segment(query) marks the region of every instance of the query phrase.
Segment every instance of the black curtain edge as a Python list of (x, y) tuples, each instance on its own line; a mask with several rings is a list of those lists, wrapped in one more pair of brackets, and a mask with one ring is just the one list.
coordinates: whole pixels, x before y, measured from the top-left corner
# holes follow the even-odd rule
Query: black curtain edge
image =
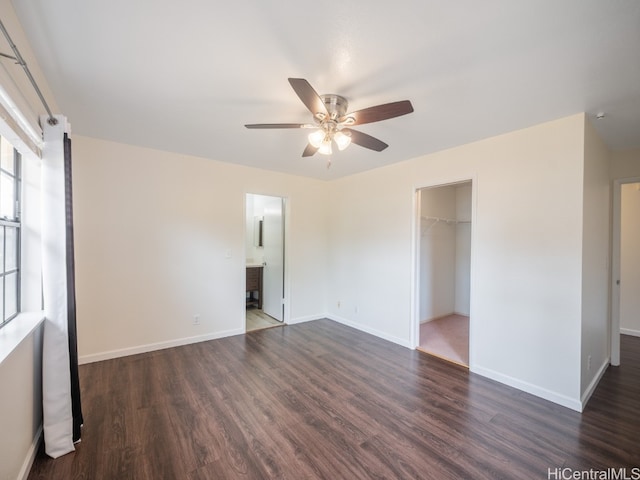
[(68, 326), (71, 391), (73, 426), (73, 443), (78, 442), (81, 437), (81, 429), (83, 422), (79, 378), (79, 370), (77, 346), (76, 306), (75, 285), (75, 273), (73, 209), (71, 140), (65, 132), (64, 137), (64, 170), (65, 192), (65, 220), (66, 226), (67, 292)]

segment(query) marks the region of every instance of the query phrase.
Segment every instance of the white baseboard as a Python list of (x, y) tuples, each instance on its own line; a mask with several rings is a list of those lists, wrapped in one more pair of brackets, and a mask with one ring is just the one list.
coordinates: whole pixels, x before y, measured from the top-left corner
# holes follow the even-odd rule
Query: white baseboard
[[(180, 346), (212, 340), (246, 333), (245, 329), (241, 328), (197, 336), (137, 346), (80, 356), (79, 359), (79, 364), (85, 364), (127, 356)], [(291, 325), (326, 318), (326, 315), (312, 315), (289, 319), (288, 324)]]
[(633, 336), (640, 337), (640, 330), (629, 329), (625, 328), (620, 328), (620, 333), (622, 334), (629, 335)]
[(546, 389), (520, 380), (483, 367), (471, 367), (470, 370), (472, 372), (499, 382), (517, 389), (571, 409), (576, 411), (581, 412), (583, 406), (580, 400), (569, 397)]
[(466, 317), (470, 317), (468, 313), (463, 313), (457, 312), (453, 312), (442, 315), (437, 316), (429, 319), (425, 319), (420, 321), (420, 324), (428, 323), (435, 320), (448, 317), (452, 315), (457, 315)]
[(453, 312), (445, 314), (441, 315), (440, 315), (430, 318), (421, 320), (420, 323), (421, 324), (427, 323), (444, 318), (455, 314)]
[(286, 323), (290, 325), (307, 322), (327, 318), (326, 315), (309, 315), (311, 316), (306, 316), (288, 319), (290, 320)]
[(366, 325), (360, 324), (338, 316), (326, 315), (328, 316), (324, 317), (342, 324), (370, 334), (383, 339), (402, 346), (408, 348), (412, 348), (409, 341), (404, 339), (386, 334), (386, 333), (376, 329), (374, 329)]
[(582, 411), (591, 397), (602, 377), (605, 373), (610, 363), (610, 358), (607, 358), (604, 362), (600, 367), (597, 373), (583, 394), (581, 400), (582, 407)]
[(183, 338), (162, 342), (131, 347), (82, 356), (79, 357), (79, 364), (84, 364), (143, 353), (169, 348), (207, 341), (246, 333), (245, 328), (229, 330), (196, 336)]
[(33, 439), (31, 446), (30, 446), (25, 459), (16, 480), (27, 480), (34, 461), (39, 449), (40, 443), (42, 440), (42, 436), (43, 428), (42, 430), (42, 423), (38, 428), (37, 432)]

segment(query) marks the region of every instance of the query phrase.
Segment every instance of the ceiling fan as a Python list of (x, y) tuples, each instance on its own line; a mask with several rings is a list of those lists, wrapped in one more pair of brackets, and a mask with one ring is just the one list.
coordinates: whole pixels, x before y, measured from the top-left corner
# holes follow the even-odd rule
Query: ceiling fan
[(313, 156), (316, 152), (330, 156), (332, 152), (332, 142), (335, 142), (339, 150), (343, 150), (353, 143), (375, 151), (382, 151), (389, 145), (376, 138), (350, 127), (384, 120), (407, 114), (414, 111), (410, 101), (406, 100), (379, 105), (348, 113), (348, 101), (344, 97), (335, 94), (319, 95), (305, 79), (297, 78), (288, 78), (289, 82), (296, 93), (313, 116), (314, 123), (246, 124), (246, 128), (255, 129), (303, 128), (315, 130), (307, 136), (309, 143), (303, 152), (302, 157)]

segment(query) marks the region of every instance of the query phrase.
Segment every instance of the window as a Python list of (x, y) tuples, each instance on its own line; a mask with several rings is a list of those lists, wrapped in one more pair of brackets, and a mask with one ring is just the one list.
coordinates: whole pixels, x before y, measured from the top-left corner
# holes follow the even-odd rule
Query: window
[(20, 178), (21, 157), (17, 150), (4, 138), (0, 136), (0, 316), (0, 328), (18, 314), (20, 307)]

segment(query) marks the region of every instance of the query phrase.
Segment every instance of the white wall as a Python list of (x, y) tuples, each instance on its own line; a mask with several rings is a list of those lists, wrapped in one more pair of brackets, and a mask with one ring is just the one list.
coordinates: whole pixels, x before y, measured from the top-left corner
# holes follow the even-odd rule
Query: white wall
[(456, 219), (456, 189), (453, 185), (422, 189), (420, 193), (421, 209), (420, 294), (420, 319), (423, 323), (453, 313), (455, 309), (456, 258), (456, 231), (455, 224), (436, 221), (428, 217), (448, 219)]
[(588, 399), (600, 377), (604, 372), (610, 361), (609, 335), (609, 318), (610, 236), (611, 232), (610, 219), (610, 209), (609, 152), (589, 121), (585, 118), (583, 192), (582, 268), (582, 318), (581, 375), (581, 396), (584, 404)]
[(610, 157), (610, 176), (611, 180), (638, 177), (640, 177), (640, 149), (635, 149), (619, 152), (611, 152)]
[(331, 317), (405, 345), (411, 345), (414, 326), (412, 314), (414, 193), (416, 188), (473, 179), (476, 199), (474, 225), (471, 292), (472, 342), (470, 349), (471, 370), (576, 409), (580, 409), (580, 353), (582, 290), (582, 231), (584, 116), (580, 114), (331, 182), (328, 186), (331, 215), (329, 226), (329, 247), (328, 304)]
[[(245, 264), (245, 196), (248, 192), (288, 197), (288, 267), (290, 309), (286, 314), (289, 323), (322, 317), (325, 311), (326, 261), (326, 231), (325, 184), (319, 181), (192, 157), (74, 136), (74, 203), (77, 277), (78, 345), (80, 361), (85, 362), (177, 344), (244, 332), (245, 298), (244, 286)], [(192, 325), (192, 315), (200, 314), (200, 325)]]
[[(36, 327), (0, 365), (0, 382), (2, 394), (0, 396), (0, 455), (0, 479), (20, 479), (32, 460), (42, 421), (42, 353), (42, 324)], [(9, 325), (2, 330), (14, 326)]]
[(247, 195), (246, 210), (246, 231), (247, 233), (245, 241), (246, 249), (246, 260), (248, 264), (262, 264), (263, 262), (264, 251), (263, 247), (257, 246), (255, 241), (256, 217), (264, 217), (264, 210), (263, 199), (266, 197), (259, 195), (249, 194)]
[(470, 283), (471, 275), (470, 266), (471, 254), (472, 186), (471, 184), (456, 185), (456, 218), (457, 222), (456, 229), (455, 294), (455, 313), (468, 316), (470, 313)]
[(245, 215), (245, 229), (247, 233), (245, 240), (245, 254), (247, 263), (253, 263), (256, 255), (257, 248), (254, 244), (254, 240), (253, 236), (254, 232), (254, 196), (250, 194), (246, 196)]
[(620, 327), (621, 333), (640, 336), (640, 209), (640, 183), (622, 184), (621, 201), (621, 248), (620, 271)]

